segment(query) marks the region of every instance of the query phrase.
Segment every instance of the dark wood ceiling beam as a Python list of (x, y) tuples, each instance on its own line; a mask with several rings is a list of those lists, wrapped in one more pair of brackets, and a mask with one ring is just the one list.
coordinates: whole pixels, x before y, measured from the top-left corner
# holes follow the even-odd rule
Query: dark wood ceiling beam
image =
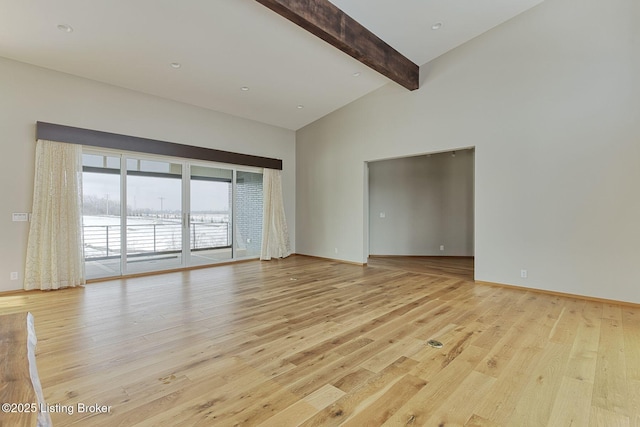
[(410, 90), (419, 89), (419, 67), (363, 26), (327, 0), (255, 0), (258, 2), (368, 66)]

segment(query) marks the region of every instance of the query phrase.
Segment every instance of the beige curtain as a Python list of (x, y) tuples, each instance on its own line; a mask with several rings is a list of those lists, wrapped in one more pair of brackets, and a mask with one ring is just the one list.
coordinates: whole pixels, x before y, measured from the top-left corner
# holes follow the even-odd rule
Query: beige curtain
[(264, 169), (263, 174), (263, 222), (261, 256), (261, 260), (269, 260), (272, 258), (284, 258), (291, 254), (289, 238), (285, 215), (282, 192), (281, 174), (281, 170)]
[(48, 290), (81, 285), (85, 283), (82, 237), (82, 149), (81, 145), (38, 140), (36, 148), (35, 176), (32, 213), (27, 250), (24, 288), (28, 290), (35, 289)]

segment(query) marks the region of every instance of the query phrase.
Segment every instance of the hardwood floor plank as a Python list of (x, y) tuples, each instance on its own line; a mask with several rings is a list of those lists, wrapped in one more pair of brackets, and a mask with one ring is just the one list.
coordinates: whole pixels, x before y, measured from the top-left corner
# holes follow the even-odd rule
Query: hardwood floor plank
[(398, 340), (389, 339), (387, 343), (395, 345), (385, 348), (364, 362), (360, 364), (360, 367), (373, 372), (379, 372), (401, 356), (409, 357), (424, 347), (425, 345), (424, 341), (411, 337), (406, 336)]
[(524, 426), (537, 426), (546, 425), (550, 422), (552, 410), (557, 397), (564, 400), (568, 396), (559, 396), (560, 387), (566, 368), (567, 360), (571, 350), (571, 346), (567, 344), (560, 344), (549, 342), (542, 351), (538, 360), (529, 369), (529, 378), (512, 413), (509, 418), (517, 425)]
[(628, 417), (629, 413), (628, 406), (628, 390), (626, 374), (627, 370), (624, 349), (623, 329), (618, 316), (606, 315), (605, 309), (605, 318), (602, 322), (599, 348), (594, 383), (593, 406)]
[(363, 368), (359, 367), (355, 367), (344, 375), (332, 382), (331, 384), (337, 388), (347, 393), (351, 391), (360, 385), (364, 383), (376, 374)]
[(591, 383), (564, 376), (560, 385), (549, 420), (547, 425), (551, 427), (578, 426), (587, 426), (589, 423), (589, 415), (591, 407), (589, 403), (592, 398), (593, 384)]
[(305, 427), (318, 426), (336, 426), (340, 425), (347, 420), (357, 415), (363, 408), (383, 395), (397, 382), (406, 375), (417, 362), (407, 358), (400, 358), (379, 373), (369, 378), (356, 387), (339, 399), (333, 404), (321, 411), (301, 425)]
[(640, 381), (633, 380), (629, 380), (628, 384), (629, 394), (629, 399), (630, 405), (629, 409), (630, 413), (630, 427), (640, 427)]
[(436, 426), (445, 425), (457, 425), (462, 426), (472, 417), (475, 409), (482, 400), (495, 381), (495, 378), (483, 374), (473, 370), (460, 385), (435, 411), (426, 421), (426, 425), (432, 425)]
[(630, 422), (628, 417), (617, 413), (606, 410), (596, 406), (592, 406), (590, 413), (589, 423), (589, 427), (630, 427)]
[(367, 405), (366, 401), (359, 407), (360, 411), (354, 413), (354, 416), (346, 420), (342, 425), (353, 427), (358, 427), (366, 425), (372, 425), (381, 426), (403, 405), (405, 401), (411, 398), (427, 384), (426, 381), (411, 375), (405, 375), (390, 387), (379, 397)]
[(475, 414), (474, 413), (464, 425), (464, 427), (500, 427), (500, 425), (489, 420), (483, 418)]
[(528, 310), (516, 310), (520, 315), (512, 328), (514, 334), (508, 334), (497, 350), (492, 350), (476, 368), (485, 373), (483, 365), (494, 371), (490, 374), (497, 379), (486, 398), (475, 411), (475, 414), (499, 424), (510, 425), (512, 414), (515, 410), (521, 398), (528, 383), (533, 379), (532, 368), (542, 357), (544, 348), (548, 342), (548, 337), (555, 320), (553, 313), (557, 312), (557, 307), (548, 303), (547, 298), (539, 298), (529, 294), (523, 302), (524, 306), (530, 305)]
[(425, 425), (427, 421), (437, 410), (456, 390), (460, 389), (472, 372), (475, 363), (470, 363), (467, 359), (480, 357), (486, 350), (478, 348), (468, 348), (468, 353), (479, 352), (474, 356), (467, 355), (455, 359), (446, 365), (440, 374), (428, 377), (423, 374), (425, 370), (420, 370), (419, 364), (410, 373), (420, 373), (419, 377), (428, 383), (395, 412), (386, 422), (389, 426), (396, 425)]
[(601, 304), (589, 302), (583, 307), (582, 318), (579, 324), (577, 330), (567, 369), (567, 376), (582, 381), (586, 381), (593, 384), (595, 380), (596, 366), (599, 347), (602, 312)]
[(312, 405), (304, 400), (299, 400), (284, 410), (279, 412), (258, 425), (262, 427), (271, 427), (294, 426), (299, 425), (312, 416), (317, 412), (317, 409)]
[(629, 380), (640, 381), (640, 334), (637, 332), (640, 331), (640, 315), (637, 311), (626, 308), (622, 308), (622, 324), (624, 331), (624, 350), (626, 362), (627, 376)]
[(498, 424), (507, 426), (512, 425), (511, 420), (511, 416), (523, 392), (527, 381), (530, 377), (530, 368), (540, 356), (541, 349), (537, 347), (529, 345), (525, 345), (516, 352), (511, 359), (506, 362), (491, 389), (484, 400), (475, 410), (474, 413), (485, 419), (489, 420)]

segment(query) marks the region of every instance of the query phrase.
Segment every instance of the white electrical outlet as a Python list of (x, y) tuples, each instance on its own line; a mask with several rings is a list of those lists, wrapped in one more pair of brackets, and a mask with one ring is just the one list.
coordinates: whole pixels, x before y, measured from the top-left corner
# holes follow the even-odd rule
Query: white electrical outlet
[(520, 277), (523, 278), (527, 278), (528, 274), (528, 271), (526, 269), (522, 269), (520, 272)]
[(11, 272), (10, 275), (10, 280), (18, 280), (18, 272)]
[(386, 213), (384, 212), (380, 212), (379, 216), (381, 217), (379, 218), (386, 218)]
[(338, 254), (338, 248), (334, 248), (335, 255), (336, 254)]
[(445, 246), (444, 245), (440, 245), (440, 251), (444, 251), (445, 250)]

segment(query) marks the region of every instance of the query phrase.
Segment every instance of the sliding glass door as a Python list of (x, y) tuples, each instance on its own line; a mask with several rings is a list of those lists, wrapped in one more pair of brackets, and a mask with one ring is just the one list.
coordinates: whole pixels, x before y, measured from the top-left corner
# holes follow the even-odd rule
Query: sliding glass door
[(89, 154), (84, 153), (83, 158), (83, 231), (85, 266), (86, 278), (118, 276), (122, 274), (121, 215), (121, 160), (120, 156)]
[(126, 270), (127, 274), (176, 268), (182, 267), (183, 241), (182, 178), (182, 164), (171, 162), (132, 158), (126, 158), (126, 193), (127, 197), (126, 230)]
[(190, 255), (188, 264), (193, 266), (210, 264), (220, 261), (233, 259), (232, 232), (232, 170), (195, 165), (191, 165), (190, 169), (189, 226), (189, 239)]
[(87, 149), (83, 157), (84, 225), (84, 247), (87, 278), (99, 278), (214, 264), (220, 262), (244, 258), (257, 258), (260, 252), (262, 224), (262, 174), (260, 170), (241, 170), (225, 165), (195, 163), (180, 159), (97, 152)]

